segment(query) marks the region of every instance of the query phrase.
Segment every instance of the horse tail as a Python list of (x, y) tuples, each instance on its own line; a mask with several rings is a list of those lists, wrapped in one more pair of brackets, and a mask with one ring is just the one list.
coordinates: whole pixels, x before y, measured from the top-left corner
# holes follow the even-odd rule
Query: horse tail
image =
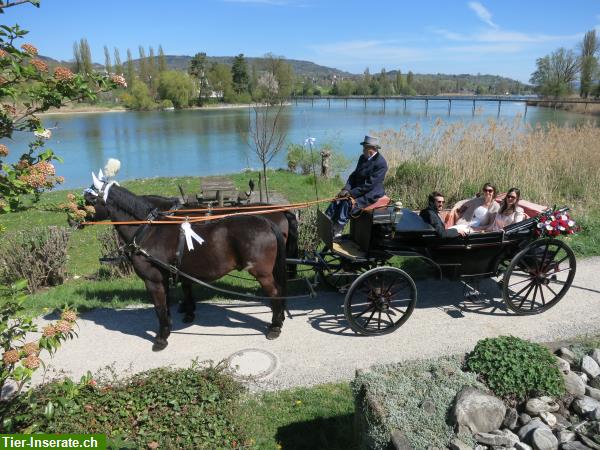
[[(284, 211), (284, 215), (286, 216), (288, 223), (288, 236), (286, 244), (286, 251), (287, 257), (292, 258), (298, 258), (299, 251), (298, 244), (298, 240), (299, 236), (298, 231), (298, 221), (295, 214), (290, 211)], [(297, 264), (287, 264), (287, 270), (288, 278), (292, 279), (297, 277)]]
[(285, 297), (287, 294), (287, 283), (286, 260), (286, 246), (284, 238), (278, 226), (270, 220), (267, 220), (276, 238), (277, 244), (277, 253), (275, 262), (272, 273), (275, 281), (279, 288), (279, 297)]

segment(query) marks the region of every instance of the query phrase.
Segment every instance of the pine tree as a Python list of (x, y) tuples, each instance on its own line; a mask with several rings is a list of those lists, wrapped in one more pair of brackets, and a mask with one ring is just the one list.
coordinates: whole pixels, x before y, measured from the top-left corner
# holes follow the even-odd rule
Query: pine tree
[(232, 71), (233, 87), (234, 91), (238, 94), (248, 92), (249, 77), (246, 62), (243, 54), (240, 54), (234, 58), (234, 60), (231, 71)]
[(192, 76), (198, 80), (199, 91), (198, 100), (198, 104), (202, 105), (209, 92), (208, 80), (207, 77), (208, 73), (206, 53), (200, 52), (195, 55), (190, 62), (190, 66), (188, 72)]
[(112, 68), (111, 59), (108, 47), (105, 45), (104, 44), (105, 64), (105, 70), (108, 74), (112, 73)]

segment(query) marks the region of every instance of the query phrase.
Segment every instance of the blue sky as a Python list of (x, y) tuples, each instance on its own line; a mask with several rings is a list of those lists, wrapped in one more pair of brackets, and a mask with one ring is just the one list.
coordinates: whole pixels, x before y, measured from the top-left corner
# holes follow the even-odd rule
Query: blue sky
[(268, 52), (294, 59), (302, 59), (359, 74), (367, 67), (373, 72), (397, 69), (419, 73), (491, 73), (527, 81), (535, 67), (535, 60), (560, 47), (575, 48), (585, 32), (600, 26), (600, 3), (596, 0), (577, 0), (570, 2), (551, 0), (464, 1), (460, 0), (383, 1), (271, 0), (173, 0), (169, 2), (150, 0), (106, 0), (99, 2), (80, 0), (43, 0), (39, 10), (28, 4), (7, 9), (0, 22), (11, 25), (16, 23), (31, 32), (26, 39), (38, 47), (41, 54), (64, 60), (72, 59), (73, 42), (83, 37), (88, 39), (95, 62), (104, 63), (103, 46), (117, 47), (124, 61), (128, 47), (137, 58), (139, 44), (157, 50), (160, 43), (166, 54), (191, 55), (201, 51), (213, 56), (227, 56), (243, 53), (247, 56), (261, 56)]

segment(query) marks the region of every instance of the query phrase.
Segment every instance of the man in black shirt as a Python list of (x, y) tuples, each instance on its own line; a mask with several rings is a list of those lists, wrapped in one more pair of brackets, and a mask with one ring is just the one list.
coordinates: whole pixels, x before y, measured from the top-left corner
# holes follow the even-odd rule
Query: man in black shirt
[(445, 200), (443, 194), (437, 191), (433, 191), (428, 197), (428, 207), (420, 211), (421, 218), (427, 223), (433, 226), (436, 232), (439, 237), (448, 238), (460, 236), (466, 236), (466, 231), (458, 231), (455, 229), (446, 229), (444, 223), (438, 213), (443, 210)]

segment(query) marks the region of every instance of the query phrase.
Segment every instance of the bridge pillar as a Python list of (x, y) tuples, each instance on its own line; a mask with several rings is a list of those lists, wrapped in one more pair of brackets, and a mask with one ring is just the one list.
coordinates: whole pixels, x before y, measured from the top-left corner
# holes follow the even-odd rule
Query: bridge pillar
[(451, 107), (452, 101), (453, 100), (449, 99), (448, 110), (448, 116), (450, 116), (451, 112)]
[(364, 107), (366, 110), (367, 106), (367, 100), (365, 96), (364, 98)]
[(501, 106), (502, 101), (500, 100), (499, 99), (498, 106), (497, 116), (499, 119), (500, 114)]
[(405, 97), (404, 100), (404, 111), (406, 111), (406, 102), (407, 102)]
[(525, 104), (525, 109), (523, 118), (525, 119), (527, 114), (528, 105), (526, 101)]
[(314, 107), (314, 98), (315, 97), (311, 98), (311, 107), (315, 108)]
[(348, 100), (349, 99), (345, 98), (345, 108), (347, 109)]
[(472, 112), (472, 116), (476, 115), (475, 114), (475, 99), (473, 99)]
[(425, 116), (429, 115), (428, 114), (428, 99), (425, 99)]
[(384, 96), (383, 101), (383, 110), (385, 113), (386, 109), (386, 100)]
[(328, 99), (328, 109), (330, 109), (330, 103), (331, 99), (329, 97)]

